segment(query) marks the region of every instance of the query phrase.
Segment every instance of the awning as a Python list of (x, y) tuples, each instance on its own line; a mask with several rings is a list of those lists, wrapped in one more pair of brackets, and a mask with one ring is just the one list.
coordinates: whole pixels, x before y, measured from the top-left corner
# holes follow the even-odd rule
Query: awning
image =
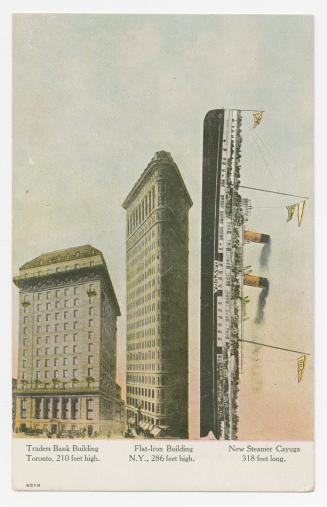
[(146, 423), (145, 422), (145, 421), (141, 421), (139, 424), (139, 428), (140, 426), (143, 430)]
[(148, 430), (150, 425), (149, 423), (146, 423), (143, 428), (144, 430)]

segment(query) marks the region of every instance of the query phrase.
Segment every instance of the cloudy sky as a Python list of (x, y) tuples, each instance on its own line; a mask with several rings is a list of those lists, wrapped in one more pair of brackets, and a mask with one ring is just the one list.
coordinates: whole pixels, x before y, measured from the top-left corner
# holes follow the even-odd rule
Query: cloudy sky
[[(263, 122), (254, 133), (251, 129), (251, 116), (244, 114), (242, 183), (310, 197), (306, 204), (302, 227), (293, 222), (286, 224), (286, 205), (302, 200), (244, 190), (244, 195), (251, 198), (254, 206), (250, 228), (271, 234), (272, 248), (268, 266), (262, 268), (259, 262), (260, 246), (248, 245), (245, 259), (254, 272), (269, 278), (270, 286), (264, 323), (254, 324), (258, 293), (255, 289), (246, 289), (251, 301), (245, 326), (245, 338), (312, 353), (313, 263), (313, 20), (309, 16), (222, 16), (56, 15), (14, 15), (13, 52), (13, 219), (13, 272), (17, 273), (19, 266), (43, 252), (89, 243), (103, 251), (122, 310), (118, 331), (120, 382), (124, 389), (125, 347), (125, 265), (124, 260), (125, 218), (121, 204), (132, 186), (156, 151), (169, 150), (177, 163), (194, 203), (190, 213), (190, 416), (191, 436), (197, 438), (199, 418), (199, 326), (202, 124), (206, 111), (219, 107), (265, 110)], [(310, 439), (312, 435), (312, 359), (308, 361), (303, 382), (297, 383), (297, 354), (243, 344), (244, 364), (239, 397), (240, 439)], [(14, 351), (17, 343), (17, 292), (14, 288)]]

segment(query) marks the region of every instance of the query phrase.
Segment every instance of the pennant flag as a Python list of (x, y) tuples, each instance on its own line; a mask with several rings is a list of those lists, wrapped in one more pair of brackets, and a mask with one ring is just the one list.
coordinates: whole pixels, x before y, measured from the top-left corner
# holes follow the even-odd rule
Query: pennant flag
[(288, 214), (287, 222), (289, 222), (293, 218), (295, 210), (297, 206), (297, 204), (293, 204), (293, 205), (286, 206)]
[(253, 113), (253, 128), (257, 127), (261, 122), (262, 120), (263, 112), (255, 112), (257, 113)]
[(304, 210), (305, 205), (306, 201), (303, 201), (297, 205), (298, 207), (298, 226), (300, 226), (302, 222)]
[(298, 383), (300, 383), (303, 377), (306, 360), (306, 356), (304, 355), (300, 357), (299, 357), (297, 361), (298, 373)]

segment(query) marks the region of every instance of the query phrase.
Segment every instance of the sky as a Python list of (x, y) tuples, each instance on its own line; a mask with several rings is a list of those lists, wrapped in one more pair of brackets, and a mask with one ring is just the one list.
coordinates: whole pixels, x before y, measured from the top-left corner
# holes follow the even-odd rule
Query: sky
[[(218, 107), (264, 110), (263, 123), (252, 132), (251, 114), (244, 113), (241, 181), (245, 185), (308, 196), (301, 228), (294, 221), (286, 223), (286, 206), (302, 200), (244, 190), (243, 195), (253, 200), (250, 228), (272, 235), (271, 252), (268, 266), (260, 267), (260, 245), (246, 245), (245, 259), (255, 274), (269, 277), (270, 287), (263, 323), (255, 324), (258, 290), (251, 288), (245, 289), (251, 301), (247, 306), (248, 318), (243, 328), (247, 339), (313, 353), (313, 31), (313, 18), (309, 16), (136, 15), (16, 14), (13, 23), (13, 275), (18, 272), (19, 266), (43, 252), (89, 243), (103, 252), (122, 312), (118, 325), (118, 380), (124, 391), (125, 373), (125, 214), (121, 203), (156, 151), (165, 150), (171, 153), (178, 166), (194, 204), (190, 211), (189, 330), (190, 437), (197, 438), (199, 425), (200, 252), (202, 137), (203, 120), (207, 111)], [(312, 354), (308, 359), (303, 381), (298, 383), (296, 354), (243, 343), (243, 369), (239, 392), (240, 440), (303, 440), (313, 438)], [(18, 306), (17, 291), (14, 287), (14, 373), (18, 331), (17, 318)]]

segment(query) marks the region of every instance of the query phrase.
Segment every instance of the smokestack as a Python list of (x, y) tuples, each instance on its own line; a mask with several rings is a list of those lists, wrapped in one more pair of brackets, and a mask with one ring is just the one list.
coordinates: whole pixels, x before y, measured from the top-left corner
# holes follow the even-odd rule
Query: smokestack
[(244, 276), (244, 285), (260, 288), (267, 288), (269, 285), (268, 279), (262, 277), (246, 274)]
[(270, 236), (266, 234), (260, 233), (254, 231), (246, 230), (244, 234), (244, 239), (247, 241), (257, 243), (266, 243), (266, 244), (270, 242)]

